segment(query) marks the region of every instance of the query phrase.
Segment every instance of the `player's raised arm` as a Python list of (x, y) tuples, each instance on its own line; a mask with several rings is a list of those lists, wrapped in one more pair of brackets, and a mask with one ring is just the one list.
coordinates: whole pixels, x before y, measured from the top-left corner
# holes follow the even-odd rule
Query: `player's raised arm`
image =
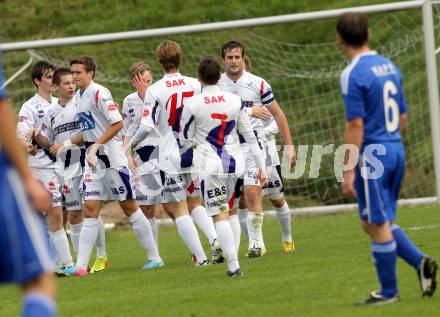
[(134, 135), (132, 139), (132, 147), (138, 144), (148, 136), (150, 132), (154, 129), (156, 122), (162, 107), (159, 107), (159, 100), (156, 99), (151, 92), (152, 91), (147, 91), (145, 98), (145, 102), (141, 122), (138, 129)]

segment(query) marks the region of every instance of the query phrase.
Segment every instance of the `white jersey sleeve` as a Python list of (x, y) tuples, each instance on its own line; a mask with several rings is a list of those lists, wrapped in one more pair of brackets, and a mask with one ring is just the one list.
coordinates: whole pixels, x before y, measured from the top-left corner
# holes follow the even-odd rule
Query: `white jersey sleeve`
[(195, 119), (193, 107), (194, 107), (192, 102), (191, 101), (192, 98), (190, 98), (187, 103), (183, 110), (182, 115), (181, 121), (182, 127), (180, 131), (180, 136), (181, 144), (185, 147), (194, 147), (197, 145), (192, 141), (194, 140), (195, 132), (195, 128), (194, 119)]
[(18, 118), (17, 129), (17, 137), (20, 139), (25, 139), (25, 137), (28, 133), (30, 129), (32, 129), (36, 128), (36, 121), (34, 117), (34, 114), (30, 106), (30, 105), (25, 103), (22, 107), (19, 112)]
[(97, 102), (98, 100), (97, 106), (100, 111), (108, 121), (111, 125), (112, 125), (123, 120), (121, 115), (118, 110), (118, 105), (114, 102), (111, 94), (109, 90), (104, 88), (98, 91)]

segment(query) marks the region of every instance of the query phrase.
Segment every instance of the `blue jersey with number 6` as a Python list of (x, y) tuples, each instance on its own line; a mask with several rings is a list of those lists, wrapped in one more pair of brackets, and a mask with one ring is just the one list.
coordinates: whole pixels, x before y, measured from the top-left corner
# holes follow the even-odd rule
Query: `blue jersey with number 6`
[(389, 60), (373, 51), (358, 55), (342, 73), (340, 79), (341, 88), (346, 110), (346, 120), (349, 121), (362, 118), (364, 122), (364, 143), (381, 143), (393, 141), (401, 141), (401, 136), (399, 130), (399, 119), (400, 115), (406, 113), (407, 109), (402, 82), (402, 76), (398, 68)]

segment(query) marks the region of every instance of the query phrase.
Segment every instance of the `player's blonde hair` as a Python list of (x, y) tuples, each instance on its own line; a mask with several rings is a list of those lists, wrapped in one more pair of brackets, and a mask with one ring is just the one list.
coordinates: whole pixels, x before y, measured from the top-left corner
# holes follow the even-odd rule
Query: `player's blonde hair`
[(148, 71), (151, 75), (151, 70), (148, 64), (145, 63), (141, 61), (133, 64), (130, 68), (130, 78), (132, 78), (137, 74), (141, 74), (141, 75), (146, 71)]
[(176, 70), (179, 69), (182, 59), (182, 51), (180, 45), (175, 42), (168, 40), (166, 40), (159, 45), (156, 50), (157, 57), (160, 64), (161, 64), (165, 71), (170, 71), (174, 69)]

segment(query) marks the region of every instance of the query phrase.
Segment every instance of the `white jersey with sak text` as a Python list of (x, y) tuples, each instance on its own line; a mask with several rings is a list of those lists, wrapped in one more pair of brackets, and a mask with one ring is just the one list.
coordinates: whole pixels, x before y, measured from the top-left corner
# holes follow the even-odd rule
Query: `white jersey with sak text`
[[(136, 165), (136, 174), (137, 176), (154, 173), (159, 173), (159, 148), (160, 136), (155, 129), (149, 135), (138, 144), (136, 146), (133, 150), (133, 158)], [(139, 127), (141, 123), (142, 116), (144, 109), (144, 101), (140, 98), (138, 93), (134, 92), (126, 97), (123, 102), (122, 113), (124, 124), (124, 128), (121, 134), (125, 137), (132, 138)]]
[[(236, 94), (240, 97), (245, 108), (248, 109), (255, 105), (259, 105), (270, 106), (275, 99), (271, 86), (262, 78), (245, 71), (244, 71), (241, 77), (235, 81), (229, 78), (226, 73), (222, 74), (219, 83), (220, 88), (225, 91)], [(250, 120), (255, 134), (259, 142), (265, 142), (265, 136), (263, 131), (264, 127), (262, 120), (250, 116)], [(242, 138), (241, 141), (243, 143)]]
[[(61, 105), (58, 101), (48, 112), (42, 125), (42, 133), (48, 139), (51, 144), (61, 144), (65, 141), (68, 140), (81, 133), (80, 124), (78, 118), (75, 99), (74, 97), (67, 102), (67, 104)], [(85, 148), (81, 147), (76, 147), (62, 152), (57, 159), (59, 174), (66, 179), (71, 179), (82, 175), (85, 161)]]
[(193, 155), (192, 151), (179, 150), (182, 148), (179, 138), (179, 133), (181, 126), (181, 115), (188, 98), (200, 93), (200, 84), (198, 80), (194, 78), (183, 76), (179, 73), (174, 73), (170, 74), (165, 74), (163, 78), (158, 81), (148, 88), (145, 100), (145, 106), (140, 127), (133, 138), (133, 142), (138, 145), (151, 131), (155, 130), (160, 137), (159, 154), (159, 162), (161, 170), (169, 174), (178, 174), (190, 172), (193, 161)]
[(245, 167), (245, 159), (239, 139), (237, 131), (243, 136), (249, 147), (258, 168), (263, 168), (265, 164), (264, 159), (263, 150), (258, 146), (256, 138), (252, 130), (248, 115), (245, 110), (240, 98), (234, 94), (222, 91), (217, 85), (204, 86), (202, 93), (189, 99), (183, 110), (182, 118), (181, 139), (185, 146), (191, 147), (195, 147), (194, 154), (194, 167), (199, 175), (220, 175), (231, 174), (240, 175), (244, 173)]
[(56, 158), (49, 153), (49, 151), (44, 149), (37, 144), (35, 140), (30, 140), (27, 136), (31, 129), (40, 130), (45, 117), (50, 109), (54, 107), (59, 100), (53, 96), (50, 101), (46, 100), (37, 93), (22, 105), (18, 116), (17, 133), (19, 139), (24, 139), (37, 147), (37, 152), (34, 156), (30, 155), (28, 160), (30, 167), (37, 169), (55, 169)]
[[(118, 110), (118, 106), (113, 100), (110, 92), (107, 88), (92, 81), (88, 87), (84, 91), (78, 90), (75, 96), (77, 107), (78, 117), (86, 146), (87, 147), (93, 144), (105, 133), (112, 124), (122, 121), (122, 117)], [(101, 169), (108, 168), (113, 168), (127, 166), (127, 159), (124, 152), (121, 135), (119, 133), (110, 140), (99, 148), (97, 155)]]

